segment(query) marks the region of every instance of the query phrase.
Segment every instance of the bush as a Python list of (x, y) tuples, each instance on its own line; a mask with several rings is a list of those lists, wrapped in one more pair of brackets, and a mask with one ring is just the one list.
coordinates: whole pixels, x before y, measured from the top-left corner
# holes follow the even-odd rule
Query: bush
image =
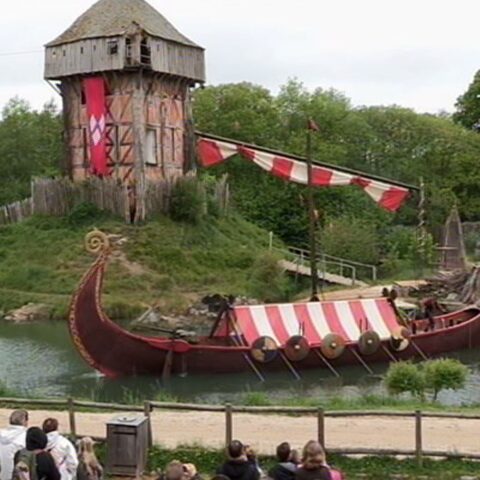
[(109, 215), (105, 212), (101, 210), (95, 205), (92, 203), (86, 202), (82, 202), (74, 207), (68, 215), (66, 219), (68, 225), (72, 227), (79, 227), (87, 225), (92, 223), (96, 221), (106, 219)]
[(189, 223), (194, 225), (199, 223), (206, 212), (206, 195), (205, 190), (196, 178), (186, 178), (178, 181), (174, 186), (170, 206), (170, 215), (173, 220)]
[(328, 254), (353, 260), (369, 264), (377, 264), (379, 260), (378, 236), (375, 225), (362, 219), (345, 217), (328, 222), (320, 236), (323, 249)]
[(398, 362), (390, 365), (385, 380), (388, 391), (392, 394), (399, 394), (407, 392), (414, 396), (423, 398), (424, 386), (424, 377), (418, 366), (410, 362)]
[(288, 299), (289, 293), (289, 288), (288, 279), (279, 264), (278, 258), (271, 254), (265, 254), (258, 257), (255, 261), (252, 268), (252, 272), (249, 279), (249, 294), (262, 301), (269, 302), (283, 301)]
[(433, 400), (436, 400), (439, 392), (444, 389), (458, 390), (464, 387), (469, 373), (468, 367), (457, 360), (448, 358), (450, 359), (441, 359), (429, 361), (424, 365), (425, 388), (432, 391), (433, 395)]

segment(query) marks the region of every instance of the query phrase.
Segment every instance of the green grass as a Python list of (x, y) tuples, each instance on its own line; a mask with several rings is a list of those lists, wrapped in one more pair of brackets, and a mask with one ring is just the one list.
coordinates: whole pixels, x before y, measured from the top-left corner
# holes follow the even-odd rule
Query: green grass
[(203, 295), (210, 293), (253, 295), (249, 281), (257, 258), (267, 254), (268, 233), (233, 214), (227, 217), (217, 219), (209, 218), (194, 226), (161, 217), (142, 226), (129, 226), (102, 215), (73, 222), (68, 218), (35, 217), (16, 225), (0, 227), (0, 314), (30, 302), (47, 304), (52, 319), (65, 319), (70, 297), (81, 277), (93, 259), (83, 248), (84, 235), (95, 226), (109, 233), (118, 234), (129, 239), (122, 248), (128, 260), (141, 265), (142, 271), (134, 275), (121, 262), (110, 262), (104, 288), (104, 304), (108, 313), (115, 318), (133, 318), (155, 303), (165, 312), (179, 312)]

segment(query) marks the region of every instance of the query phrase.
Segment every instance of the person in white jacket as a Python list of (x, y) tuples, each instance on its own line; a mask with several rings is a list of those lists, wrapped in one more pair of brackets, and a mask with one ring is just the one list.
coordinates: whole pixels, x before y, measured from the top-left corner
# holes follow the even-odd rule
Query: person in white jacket
[(28, 425), (28, 412), (25, 410), (16, 410), (11, 413), (9, 421), (9, 426), (4, 429), (0, 430), (0, 480), (11, 480), (14, 466), (14, 457), (17, 452), (18, 451), (26, 447), (26, 432)]
[(53, 418), (48, 418), (43, 422), (42, 429), (47, 435), (48, 440), (47, 449), (50, 452), (54, 459), (61, 476), (61, 480), (73, 480), (76, 475), (78, 464), (78, 457), (74, 446), (68, 439), (60, 434), (58, 430), (59, 423), (57, 419)]

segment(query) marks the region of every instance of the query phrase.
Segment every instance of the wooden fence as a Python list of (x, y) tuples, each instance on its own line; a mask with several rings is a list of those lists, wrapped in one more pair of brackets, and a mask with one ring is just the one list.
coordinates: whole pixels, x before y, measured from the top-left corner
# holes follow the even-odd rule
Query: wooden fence
[[(130, 208), (132, 192), (129, 192), (128, 187), (119, 183), (113, 179), (92, 177), (82, 182), (73, 183), (67, 178), (37, 178), (32, 181), (30, 198), (0, 208), (0, 225), (20, 222), (34, 214), (50, 216), (66, 216), (77, 206), (82, 203), (91, 203), (95, 205), (101, 210), (107, 211), (129, 223), (132, 221), (132, 213)], [(166, 180), (147, 184), (145, 192), (145, 219), (149, 220), (159, 214), (168, 215), (175, 186), (178, 182), (187, 181), (197, 182), (198, 188), (203, 189), (205, 199), (202, 207), (206, 212), (207, 206), (207, 194), (211, 197), (222, 214), (227, 212), (229, 204), (229, 189), (226, 177), (220, 179), (210, 188), (201, 180), (190, 177), (181, 177), (173, 180)]]
[(0, 225), (5, 225), (19, 222), (31, 216), (32, 214), (32, 201), (31, 197), (21, 201), (18, 201), (8, 205), (0, 207)]
[[(65, 399), (34, 399), (0, 398), (0, 405), (33, 406), (48, 406), (68, 409), (69, 419), (69, 433), (75, 439), (77, 435), (76, 420), (75, 414), (78, 409), (90, 409), (110, 411), (135, 412), (142, 412), (150, 421), (150, 416), (154, 409), (205, 412), (224, 412), (225, 445), (229, 444), (234, 437), (233, 418), (235, 413), (266, 414), (279, 414), (303, 416), (309, 416), (316, 425), (317, 439), (329, 453), (335, 453), (345, 455), (363, 455), (406, 456), (415, 457), (418, 465), (422, 465), (424, 457), (435, 457), (480, 460), (480, 454), (443, 451), (424, 450), (423, 446), (422, 423), (424, 418), (458, 419), (465, 420), (480, 420), (480, 415), (472, 415), (445, 413), (422, 412), (418, 410), (413, 412), (363, 411), (336, 411), (326, 412), (322, 408), (306, 407), (265, 407), (222, 405), (209, 405), (185, 403), (145, 401), (143, 406), (111, 403), (103, 403), (75, 400), (71, 398)], [(361, 447), (349, 448), (328, 448), (328, 437), (325, 425), (325, 418), (347, 418), (349, 417), (400, 417), (412, 419), (415, 426), (412, 450), (390, 449), (377, 449)], [(149, 444), (152, 445), (152, 438), (151, 423), (149, 423)], [(106, 440), (97, 436), (97, 440)]]

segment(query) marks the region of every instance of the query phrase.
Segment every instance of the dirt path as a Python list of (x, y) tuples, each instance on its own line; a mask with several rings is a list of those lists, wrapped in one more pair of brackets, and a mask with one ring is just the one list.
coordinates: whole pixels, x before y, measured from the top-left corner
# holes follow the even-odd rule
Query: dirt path
[[(346, 419), (326, 418), (326, 441), (327, 447), (343, 448), (348, 447), (414, 449), (414, 419), (378, 417), (351, 417)], [(262, 453), (272, 454), (277, 444), (288, 439), (297, 449), (310, 439), (316, 437), (316, 418), (272, 415), (234, 414), (233, 423), (234, 437), (249, 443)], [(197, 443), (211, 447), (221, 447), (224, 441), (224, 417), (223, 413), (167, 411), (155, 411), (152, 417), (154, 441), (172, 449), (179, 444), (190, 444)], [(423, 419), (424, 450), (447, 450), (452, 452), (459, 451), (463, 453), (480, 453), (480, 420)], [(105, 423), (115, 415), (108, 413), (76, 413), (76, 419), (78, 434), (102, 437), (106, 435)], [(46, 417), (51, 416), (58, 418), (63, 428), (68, 428), (68, 417), (66, 412), (52, 412), (36, 410), (30, 413), (30, 425), (39, 425)], [(0, 425), (6, 425), (10, 410), (0, 409)]]

